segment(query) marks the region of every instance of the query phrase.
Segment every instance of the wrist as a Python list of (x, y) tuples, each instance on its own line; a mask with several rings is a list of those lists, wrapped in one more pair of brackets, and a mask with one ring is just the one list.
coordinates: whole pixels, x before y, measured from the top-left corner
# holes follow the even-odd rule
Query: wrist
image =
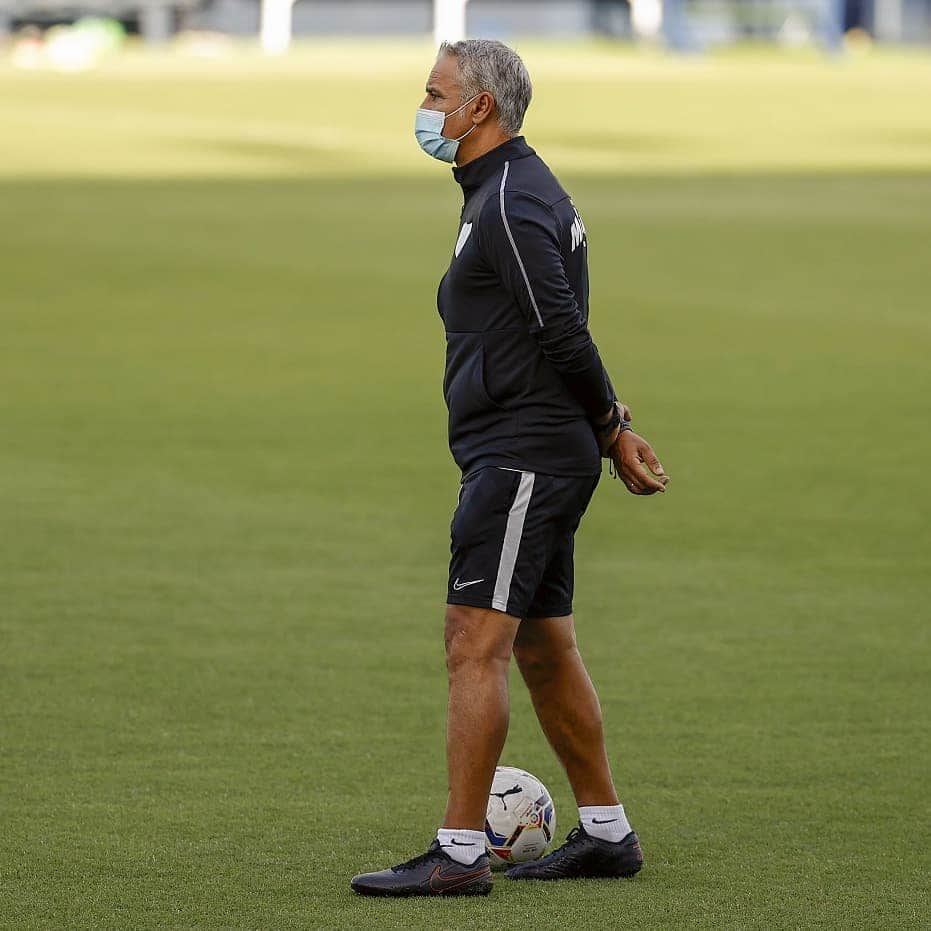
[(622, 416), (616, 406), (613, 406), (609, 412), (598, 418), (591, 421), (592, 427), (597, 434), (602, 435), (616, 430), (623, 422)]
[(619, 435), (623, 421), (616, 404), (606, 416), (592, 424), (602, 457), (606, 456)]
[(595, 429), (601, 429), (611, 424), (619, 413), (616, 403), (612, 405), (603, 415), (596, 417), (590, 419)]

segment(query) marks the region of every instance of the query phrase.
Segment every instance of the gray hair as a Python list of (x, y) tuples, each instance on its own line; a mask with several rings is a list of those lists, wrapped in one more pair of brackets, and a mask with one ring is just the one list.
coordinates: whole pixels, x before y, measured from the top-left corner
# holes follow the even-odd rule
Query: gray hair
[(520, 129), (532, 96), (532, 87), (529, 74), (523, 62), (516, 52), (499, 41), (482, 39), (470, 39), (451, 43), (443, 42), (438, 53), (456, 56), (458, 63), (459, 85), (464, 101), (482, 92), (488, 92), (493, 96), (497, 107), (499, 124), (507, 134), (516, 135)]

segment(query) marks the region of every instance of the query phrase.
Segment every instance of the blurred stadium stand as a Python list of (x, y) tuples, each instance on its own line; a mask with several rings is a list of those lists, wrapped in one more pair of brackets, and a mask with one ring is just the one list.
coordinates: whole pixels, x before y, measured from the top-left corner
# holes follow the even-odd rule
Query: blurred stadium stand
[[(812, 38), (829, 47), (837, 45), (844, 31), (858, 27), (883, 42), (931, 42), (931, 0), (662, 0), (662, 37), (668, 45), (683, 50), (694, 50), (717, 44), (748, 40), (802, 44)], [(204, 30), (253, 37), (259, 29), (261, 0), (0, 0), (0, 34), (32, 23), (40, 27), (70, 22), (87, 15), (112, 17), (152, 41), (163, 41), (179, 30)], [(635, 37), (629, 0), (469, 0), (467, 18), (469, 34), (505, 38), (518, 34), (566, 38), (601, 35), (624, 39)], [(433, 16), (433, 0), (298, 0), (293, 7), (293, 35), (422, 35), (430, 32)], [(660, 0), (642, 0), (657, 7)]]
[(85, 16), (97, 16), (115, 19), (123, 23), (130, 31), (143, 33), (151, 41), (163, 41), (172, 36), (185, 23), (185, 15), (204, 4), (204, 0), (73, 0), (0, 0), (0, 34), (28, 25), (44, 27), (71, 22)]

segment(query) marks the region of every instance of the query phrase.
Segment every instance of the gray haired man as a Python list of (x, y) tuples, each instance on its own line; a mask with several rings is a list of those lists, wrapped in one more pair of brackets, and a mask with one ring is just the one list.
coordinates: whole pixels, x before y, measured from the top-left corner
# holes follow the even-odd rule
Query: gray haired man
[(577, 648), (572, 610), (574, 535), (600, 478), (602, 458), (609, 458), (631, 494), (664, 493), (668, 477), (648, 442), (631, 430), (629, 409), (618, 400), (588, 328), (587, 233), (570, 196), (519, 133), (533, 88), (518, 54), (497, 41), (473, 40), (442, 46), (415, 122), (415, 137), (428, 155), (457, 165), (452, 172), (465, 193), (458, 236), (438, 293), (438, 308), (445, 325), (447, 346), (444, 394), (449, 409), (449, 447), (463, 474), (453, 521), (445, 629), (449, 690), (447, 741), (449, 797), (442, 825), (427, 852), (395, 867), (354, 877), (351, 886), (360, 895), (487, 895), (493, 884), (485, 847), (485, 812), (492, 781), (508, 728), (508, 665), (513, 654), (530, 693), (542, 728), (565, 769), (579, 806), (579, 823), (561, 847), (542, 859), (512, 867), (505, 875), (513, 880), (632, 876), (642, 868), (642, 851), (617, 795), (605, 749), (599, 701)]

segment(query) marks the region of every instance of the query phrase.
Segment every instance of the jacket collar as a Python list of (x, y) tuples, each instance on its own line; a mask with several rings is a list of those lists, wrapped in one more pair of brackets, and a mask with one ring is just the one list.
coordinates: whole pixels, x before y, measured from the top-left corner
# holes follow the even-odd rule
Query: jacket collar
[(499, 169), (503, 166), (506, 161), (518, 159), (535, 154), (533, 149), (527, 144), (523, 136), (517, 136), (506, 141), (463, 166), (454, 167), (452, 171), (455, 179), (462, 187), (466, 195), (476, 189)]

